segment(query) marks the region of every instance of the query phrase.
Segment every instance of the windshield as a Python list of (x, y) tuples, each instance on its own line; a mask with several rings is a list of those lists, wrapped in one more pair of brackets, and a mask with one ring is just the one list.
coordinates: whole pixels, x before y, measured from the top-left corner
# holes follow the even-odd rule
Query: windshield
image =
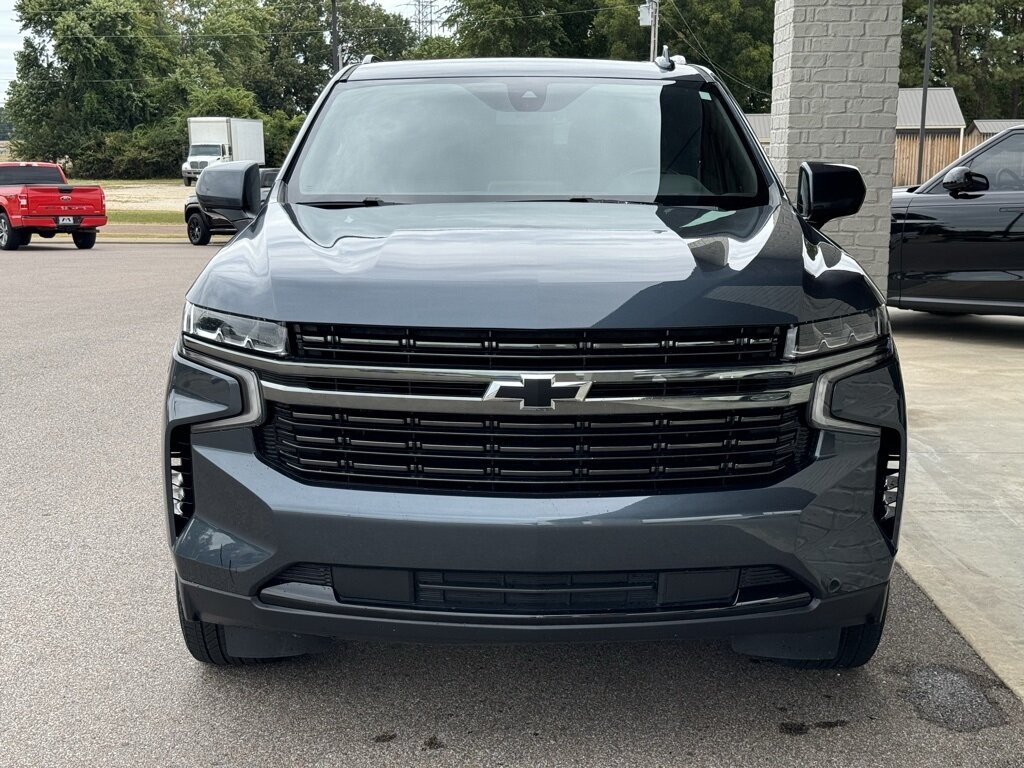
[(703, 82), (510, 77), (345, 83), (336, 86), (306, 140), (289, 179), (289, 199), (294, 202), (323, 203), (371, 198), (399, 202), (514, 199), (591, 199), (698, 204), (737, 209), (765, 202), (766, 184), (716, 88)]
[(219, 156), (221, 152), (221, 147), (217, 144), (197, 144), (191, 146), (189, 150), (189, 156)]
[(57, 184), (62, 185), (66, 183), (58, 168), (53, 166), (6, 166), (0, 168), (0, 185), (41, 184)]

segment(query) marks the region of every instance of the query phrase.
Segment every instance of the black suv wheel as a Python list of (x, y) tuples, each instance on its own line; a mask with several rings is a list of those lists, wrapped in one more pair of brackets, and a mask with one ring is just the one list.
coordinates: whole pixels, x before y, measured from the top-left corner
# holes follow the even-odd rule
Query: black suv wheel
[(838, 650), (833, 658), (821, 660), (783, 660), (784, 665), (806, 670), (825, 669), (849, 669), (862, 666), (871, 660), (879, 647), (884, 628), (888, 605), (888, 595), (882, 615), (878, 622), (863, 624), (842, 628)]
[(198, 212), (194, 212), (189, 215), (187, 222), (187, 231), (190, 243), (196, 246), (205, 246), (210, 242), (211, 234), (208, 224), (204, 216)]
[(178, 613), (182, 633), (187, 649), (196, 660), (217, 666), (236, 666), (248, 664), (261, 663), (262, 659), (241, 658), (229, 655), (226, 650), (223, 628), (219, 625), (207, 622), (190, 620), (185, 617), (180, 596), (176, 589)]

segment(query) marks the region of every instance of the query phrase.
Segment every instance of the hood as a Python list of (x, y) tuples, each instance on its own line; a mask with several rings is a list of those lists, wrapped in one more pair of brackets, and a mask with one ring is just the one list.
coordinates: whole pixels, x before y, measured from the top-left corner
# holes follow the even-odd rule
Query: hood
[(914, 191), (920, 188), (917, 186), (906, 188), (896, 188), (893, 190), (892, 201), (891, 203), (893, 210), (905, 210), (910, 204), (915, 195)]
[(187, 295), (192, 303), (229, 312), (282, 321), (395, 326), (499, 328), (684, 327), (785, 324), (847, 314), (878, 306), (881, 298), (857, 264), (832, 243), (805, 225), (787, 204), (732, 211), (692, 207), (557, 202), (390, 205), (363, 208), (329, 209), (272, 202), (210, 262)]

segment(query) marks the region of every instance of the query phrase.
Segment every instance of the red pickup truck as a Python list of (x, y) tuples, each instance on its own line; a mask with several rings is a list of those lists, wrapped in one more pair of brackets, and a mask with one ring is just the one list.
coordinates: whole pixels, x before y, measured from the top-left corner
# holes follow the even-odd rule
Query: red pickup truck
[(29, 243), (34, 233), (44, 238), (52, 238), (58, 233), (70, 233), (76, 246), (81, 249), (92, 248), (96, 240), (97, 229), (107, 223), (104, 192), (97, 186), (71, 186), (59, 165), (50, 163), (28, 163), (8, 162), (0, 164), (0, 250), (14, 250)]

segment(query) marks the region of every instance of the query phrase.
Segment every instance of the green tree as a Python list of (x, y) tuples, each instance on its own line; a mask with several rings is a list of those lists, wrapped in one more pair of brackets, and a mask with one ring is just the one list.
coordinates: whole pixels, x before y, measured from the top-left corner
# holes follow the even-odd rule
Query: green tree
[(454, 0), (444, 24), (455, 29), (454, 38), (460, 50), (468, 56), (556, 56), (571, 47), (562, 23), (562, 16), (558, 15), (558, 7), (547, 0)]
[(371, 54), (385, 60), (396, 60), (404, 57), (416, 44), (416, 35), (409, 20), (400, 14), (386, 11), (377, 2), (363, 2), (359, 0), (338, 0), (338, 12), (340, 20), (340, 46), (343, 58), (359, 60), (366, 55)]
[(432, 36), (421, 39), (408, 53), (408, 57), (414, 59), (442, 59), (457, 58), (465, 55), (458, 46), (453, 38), (442, 36)]
[(331, 75), (330, 47), (324, 32), (328, 24), (326, 3), (303, 0), (266, 0), (269, 29), (264, 57), (251, 59), (249, 75), (244, 80), (255, 94), (261, 109), (267, 112), (282, 111), (289, 115), (305, 113), (311, 106)]
[(681, 53), (689, 61), (707, 66), (725, 82), (744, 110), (752, 113), (770, 111), (772, 76), (774, 17), (775, 4), (773, 0), (663, 0), (661, 7), (660, 41), (669, 45), (672, 54)]
[(650, 29), (639, 26), (637, 9), (630, 5), (625, 5), (615, 0), (600, 0), (601, 9), (594, 17), (591, 35), (591, 52), (594, 57), (636, 61), (646, 59), (649, 52), (649, 39)]
[(130, 129), (154, 118), (153, 106), (147, 95), (147, 85), (166, 74), (174, 57), (168, 46), (168, 25), (160, 4), (146, 0), (90, 0), (78, 3), (49, 0), (18, 0), (15, 8), (25, 32), (25, 43), (16, 56), (17, 78), (9, 87), (8, 100), (19, 156), (55, 158), (73, 155), (91, 135), (101, 131)]
[(191, 49), (205, 51), (211, 58), (228, 85), (243, 85), (248, 83), (254, 64), (268, 60), (268, 39), (271, 27), (271, 14), (266, 6), (247, 0), (210, 0), (203, 14), (197, 38)]
[[(1008, 0), (939, 0), (935, 6), (932, 57), (931, 84), (954, 87), (967, 121), (979, 118), (1017, 117), (1021, 116), (1024, 93), (1024, 9), (1019, 2)], [(927, 0), (905, 0), (901, 76), (901, 86), (920, 87), (922, 83)]]

